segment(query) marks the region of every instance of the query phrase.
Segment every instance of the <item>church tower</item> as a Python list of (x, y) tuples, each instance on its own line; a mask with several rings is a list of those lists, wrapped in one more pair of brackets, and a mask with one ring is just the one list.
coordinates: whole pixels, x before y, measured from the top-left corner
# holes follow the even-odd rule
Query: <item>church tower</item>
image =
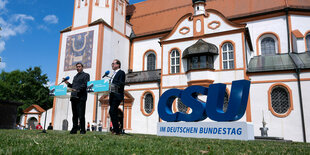
[(125, 34), (126, 21), (125, 16), (126, 18), (126, 7), (129, 3), (128, 4), (128, 0), (75, 0), (74, 8), (74, 12), (72, 26), (72, 30), (77, 29), (82, 27), (86, 27), (90, 24), (94, 22), (102, 19), (106, 24), (122, 33), (123, 34)]
[(205, 10), (206, 0), (192, 0), (192, 5), (194, 9), (194, 15), (193, 19), (194, 25), (193, 24), (194, 35), (195, 37), (200, 36), (204, 34), (205, 34), (204, 25), (204, 19), (206, 16)]
[(194, 16), (201, 15), (201, 14), (205, 14), (205, 8), (206, 2), (205, 4), (206, 0), (192, 0), (193, 4), (194, 12)]

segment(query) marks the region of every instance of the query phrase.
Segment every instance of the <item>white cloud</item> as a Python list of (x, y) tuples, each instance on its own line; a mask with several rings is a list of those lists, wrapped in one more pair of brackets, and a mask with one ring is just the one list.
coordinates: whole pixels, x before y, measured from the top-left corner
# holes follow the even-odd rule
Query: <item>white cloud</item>
[(43, 19), (46, 23), (51, 24), (57, 24), (58, 22), (58, 17), (55, 15), (48, 15), (43, 18)]
[(5, 46), (5, 42), (0, 40), (0, 54), (3, 50), (4, 52)]
[[(6, 4), (8, 3), (8, 0), (0, 0), (0, 24), (1, 28), (0, 33), (0, 53), (5, 50), (5, 41), (9, 39), (10, 37), (25, 33), (30, 27), (29, 26), (29, 21), (33, 21), (35, 20), (34, 17), (28, 15), (22, 14), (7, 15), (8, 11), (6, 8)], [(6, 64), (0, 56), (1, 60), (2, 59), (0, 63), (0, 69), (4, 69), (6, 66)]]
[(56, 85), (55, 84), (55, 82), (49, 82), (51, 81), (47, 82), (48, 83), (45, 85), (43, 86), (48, 87)]
[(5, 8), (5, 6), (8, 2), (8, 0), (0, 0), (0, 10), (4, 10)]
[(44, 25), (40, 25), (36, 27), (39, 28), (37, 29), (49, 31), (48, 27)]
[(6, 67), (6, 63), (2, 62), (0, 62), (0, 69), (4, 69)]
[(18, 34), (22, 34), (28, 30), (29, 28), (27, 21), (32, 21), (35, 19), (31, 16), (30, 16), (22, 14), (18, 14), (14, 15), (10, 18), (9, 18), (8, 22), (1, 17), (0, 18), (0, 25), (2, 25), (2, 31), (0, 31), (0, 36), (6, 39), (7, 39), (12, 36), (14, 36)]
[(1, 39), (0, 42), (0, 54), (5, 48), (5, 43), (4, 41), (9, 39), (10, 37), (15, 36), (19, 34), (23, 34), (24, 33), (30, 28), (28, 22), (30, 21), (34, 21), (35, 19), (31, 16), (30, 16), (23, 14), (15, 14), (8, 18), (8, 20), (7, 20), (2, 17), (0, 17), (0, 24), (2, 29), (0, 32)]
[(27, 21), (28, 20), (32, 20), (33, 22), (34, 18), (31, 16), (30, 16), (23, 14), (14, 14), (11, 19), (12, 20), (16, 22), (20, 21), (21, 22), (23, 23)]

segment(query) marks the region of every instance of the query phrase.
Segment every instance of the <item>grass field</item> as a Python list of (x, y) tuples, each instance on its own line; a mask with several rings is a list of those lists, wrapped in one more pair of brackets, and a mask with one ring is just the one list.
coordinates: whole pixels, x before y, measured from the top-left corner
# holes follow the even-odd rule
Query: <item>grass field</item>
[(129, 134), (117, 136), (109, 133), (89, 132), (85, 135), (75, 134), (77, 135), (70, 135), (68, 131), (48, 131), (47, 135), (38, 131), (4, 130), (0, 130), (0, 154), (148, 154), (227, 154), (294, 154), (298, 155), (303, 154), (310, 154), (310, 144), (306, 143), (284, 142), (258, 141), (247, 141), (225, 140), (204, 139), (169, 137), (160, 137), (153, 135)]

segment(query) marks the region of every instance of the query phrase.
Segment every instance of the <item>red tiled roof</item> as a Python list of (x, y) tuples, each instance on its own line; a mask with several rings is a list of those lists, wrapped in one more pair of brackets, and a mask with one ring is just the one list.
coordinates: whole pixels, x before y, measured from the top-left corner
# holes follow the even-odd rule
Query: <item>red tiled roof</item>
[(24, 110), (24, 113), (26, 113), (30, 111), (35, 108), (39, 113), (45, 112), (45, 110), (38, 105), (34, 104), (30, 106)]
[[(184, 15), (188, 13), (193, 13), (192, 0), (148, 0), (127, 7), (127, 15), (132, 15), (130, 22), (133, 26), (133, 29), (136, 35), (138, 36), (171, 30), (179, 19)], [(236, 18), (254, 14), (267, 12), (275, 10), (283, 9), (287, 7), (305, 9), (310, 9), (310, 0), (207, 0), (206, 5), (206, 9), (214, 9), (220, 12), (228, 18)]]

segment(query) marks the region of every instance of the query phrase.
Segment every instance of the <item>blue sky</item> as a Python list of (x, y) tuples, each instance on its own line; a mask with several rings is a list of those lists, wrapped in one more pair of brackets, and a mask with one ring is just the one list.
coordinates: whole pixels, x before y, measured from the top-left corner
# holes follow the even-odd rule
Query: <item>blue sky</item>
[[(43, 72), (47, 74), (51, 83), (55, 82), (57, 64), (59, 43), (60, 31), (69, 26), (71, 26), (72, 22), (74, 0), (59, 0), (55, 1), (49, 0), (0, 0), (0, 27), (3, 29), (0, 32), (0, 56), (2, 60), (0, 63), (0, 69), (9, 72), (17, 69), (24, 70), (30, 67), (40, 66)], [(145, 0), (130, 0), (131, 4)]]

